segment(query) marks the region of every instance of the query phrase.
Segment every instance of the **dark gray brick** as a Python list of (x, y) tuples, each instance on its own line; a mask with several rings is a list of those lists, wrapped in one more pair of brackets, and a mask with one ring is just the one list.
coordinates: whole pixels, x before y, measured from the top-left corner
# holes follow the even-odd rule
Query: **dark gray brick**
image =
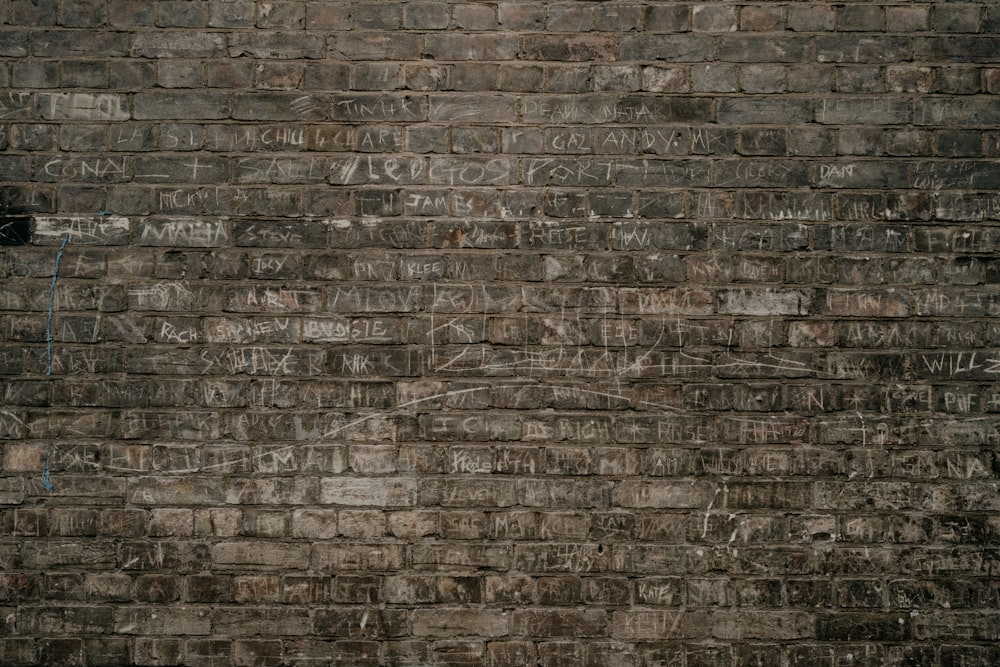
[(237, 33), (230, 37), (228, 43), (228, 56), (233, 57), (243, 56), (255, 58), (278, 59), (297, 59), (308, 58), (313, 59), (323, 57), (324, 43), (322, 36), (311, 34), (272, 32), (259, 32), (255, 33)]
[(0, 149), (0, 456), (3, 664), (431, 664), (499, 667), (628, 664), (994, 664), (995, 534), (996, 362), (1000, 233), (997, 11), (987, 3), (819, 4), (424, 2), (10, 0), (0, 3)]
[(209, 58), (220, 55), (225, 45), (224, 36), (218, 33), (187, 31), (177, 31), (166, 34), (162, 32), (150, 33), (137, 33), (131, 40), (129, 55), (136, 57), (159, 58)]
[(148, 119), (223, 119), (229, 116), (229, 101), (225, 94), (211, 93), (171, 92), (173, 93), (141, 93), (134, 96), (134, 118), (141, 120)]

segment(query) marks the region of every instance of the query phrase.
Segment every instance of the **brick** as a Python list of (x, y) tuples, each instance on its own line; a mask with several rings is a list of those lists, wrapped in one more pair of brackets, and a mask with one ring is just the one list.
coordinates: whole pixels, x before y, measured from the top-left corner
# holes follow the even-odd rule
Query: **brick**
[(498, 65), (456, 64), (452, 69), (451, 86), (456, 90), (467, 91), (492, 90), (497, 87), (498, 73)]
[(8, 146), (15, 149), (30, 150), (44, 150), (54, 148), (56, 144), (56, 138), (52, 127), (44, 125), (33, 125), (24, 124), (13, 126), (8, 137)]
[[(237, 119), (252, 120), (284, 121), (323, 120), (328, 116), (326, 97), (318, 95), (303, 95), (299, 93), (271, 92), (235, 95), (232, 102), (232, 116)], [(225, 118), (227, 114), (219, 117)]]
[(905, 102), (873, 98), (855, 98), (851, 99), (839, 99), (823, 100), (821, 104), (816, 111), (817, 122), (835, 124), (869, 123), (882, 124), (893, 124), (905, 122), (908, 116), (908, 106)]
[(694, 187), (708, 185), (709, 167), (708, 161), (644, 160), (619, 160), (616, 165), (616, 180), (622, 185), (662, 187)]
[[(618, 60), (618, 41), (613, 37), (601, 35), (574, 36), (570, 37), (554, 35), (529, 35), (523, 38), (520, 54), (523, 59), (536, 60), (575, 62), (597, 60)], [(622, 57), (628, 58), (623, 52)]]
[(148, 6), (133, 0), (114, 0), (110, 5), (109, 18), (111, 26), (149, 26), (153, 25), (154, 13), (154, 8)]
[(594, 28), (599, 31), (616, 32), (628, 32), (642, 30), (644, 22), (644, 7), (638, 6), (612, 5), (605, 11), (595, 12), (594, 19)]
[(55, 63), (26, 63), (15, 65), (10, 80), (14, 85), (35, 88), (52, 88), (57, 87), (58, 71)]
[(691, 121), (702, 122), (713, 118), (713, 112), (711, 100), (707, 98), (694, 97), (683, 100), (664, 99), (650, 96), (639, 95), (622, 97), (615, 108), (616, 118), (619, 122), (638, 122), (651, 121), (659, 123)]
[(83, 644), (81, 640), (77, 639), (54, 639), (41, 642), (40, 654), (44, 662), (49, 663), (59, 663), (78, 664), (82, 662), (83, 658)]
[(679, 67), (658, 67), (652, 66), (642, 68), (641, 90), (649, 92), (687, 92), (689, 86), (684, 69)]
[(260, 636), (277, 635), (293, 636), (307, 634), (309, 630), (309, 619), (303, 608), (289, 607), (259, 607), (247, 606), (237, 610), (230, 610), (224, 609), (215, 611), (212, 619), (213, 627), (226, 632), (241, 627), (251, 629), (252, 634)]
[(309, 552), (308, 547), (292, 544), (284, 545), (280, 544), (252, 546), (248, 543), (236, 542), (215, 544), (212, 548), (212, 559), (217, 565), (225, 567), (267, 567), (282, 566), (294, 569), (303, 569), (308, 562)]
[(586, 65), (549, 65), (544, 67), (547, 77), (545, 91), (562, 93), (571, 92), (585, 92), (591, 90), (590, 67)]
[(837, 8), (837, 26), (840, 31), (878, 31), (882, 29), (883, 11), (881, 7), (867, 6), (851, 6)]
[(709, 616), (704, 612), (693, 612), (688, 614), (678, 611), (622, 611), (613, 613), (611, 622), (612, 636), (617, 639), (644, 639), (655, 640), (662, 636), (661, 631), (665, 628), (671, 628), (674, 637), (689, 637), (697, 634), (696, 628), (709, 623)]
[(513, 30), (542, 29), (545, 21), (545, 8), (528, 6), (519, 3), (509, 2), (503, 2), (498, 5), (498, 17), (499, 25), (507, 29)]
[(360, 95), (347, 98), (339, 97), (334, 97), (332, 105), (334, 118), (339, 120), (368, 122), (375, 121), (412, 122), (422, 120), (426, 117), (423, 98), (411, 96), (381, 96)]
[(46, 57), (74, 57), (81, 56), (86, 57), (98, 53), (104, 56), (127, 56), (125, 33), (98, 31), (88, 31), (85, 37), (81, 37), (78, 32), (63, 30), (47, 30), (38, 32), (32, 35), (31, 46), (31, 54)]
[(449, 22), (449, 6), (444, 3), (411, 3), (403, 5), (403, 24), (404, 28), (438, 30), (446, 28)]
[(776, 292), (778, 291), (764, 290), (732, 290), (719, 292), (719, 313), (725, 313), (755, 315), (788, 314), (807, 314), (810, 306), (811, 296), (808, 292), (798, 291)]
[(917, 31), (926, 30), (929, 22), (929, 8), (925, 7), (886, 7), (886, 24), (891, 30), (906, 31)]
[(165, 36), (162, 32), (158, 33), (137, 33), (132, 40), (129, 54), (134, 57), (163, 58), (210, 58), (221, 54), (225, 43), (222, 35), (217, 33), (189, 31), (177, 31)]
[(964, 95), (978, 93), (981, 89), (981, 78), (975, 68), (954, 68), (940, 69), (934, 85), (935, 92)]
[(201, 27), (205, 25), (206, 19), (206, 8), (204, 3), (189, 3), (173, 1), (168, 1), (163, 5), (161, 15), (158, 21), (158, 25), (170, 27)]
[(776, 117), (786, 119), (790, 122), (803, 123), (808, 122), (812, 115), (811, 106), (808, 101), (802, 100), (787, 101), (780, 98), (745, 98), (741, 99), (725, 99), (720, 102), (718, 112), (718, 122), (724, 124), (771, 123)]
[(487, 665), (926, 663), (991, 664), (993, 586), (976, 575), (996, 560), (992, 461), (997, 298), (998, 155), (994, 8), (979, 5), (519, 3), (166, 2), (15, 0), (0, 4), (8, 28), (0, 39), (0, 83), (20, 90), (1, 94), (0, 237), (1, 504), (3, 614), (10, 631), (0, 645), (2, 664), (424, 664)]
[(327, 572), (354, 571), (392, 571), (397, 570), (403, 565), (403, 553), (400, 546), (392, 544), (361, 546), (344, 546), (332, 544), (317, 544), (312, 547), (311, 564), (312, 568)]
[(78, 63), (64, 63), (61, 69), (62, 81), (69, 85), (87, 88), (107, 88), (108, 76), (107, 69), (104, 63), (97, 61), (85, 61)]
[(547, 26), (549, 30), (556, 32), (587, 32), (593, 30), (594, 8), (589, 6), (576, 7), (564, 5), (557, 5), (550, 8)]
[(295, 33), (269, 32), (257, 32), (255, 33), (237, 33), (231, 36), (228, 42), (228, 56), (233, 57), (239, 57), (243, 56), (255, 58), (280, 59), (300, 59), (307, 58), (314, 59), (323, 57), (324, 45), (323, 39), (320, 35)]
[(331, 57), (340, 60), (356, 60), (360, 61), (371, 60), (411, 60), (413, 54), (419, 51), (417, 34), (396, 33), (364, 32), (355, 34), (347, 33), (340, 33), (332, 35), (329, 39), (327, 53)]
[[(353, 18), (350, 6), (346, 5), (312, 2), (308, 2), (306, 6), (306, 21), (305, 25), (307, 29), (328, 29), (341, 30), (350, 29), (353, 25)], [(251, 15), (254, 8), (250, 2), (250, 7)]]
[(704, 5), (697, 5), (692, 8), (692, 30), (698, 32), (732, 32), (736, 30), (738, 22), (736, 7)]
[(372, 480), (327, 478), (321, 481), (320, 499), (323, 503), (354, 506), (407, 506), (414, 505), (416, 500), (416, 485), (406, 484), (407, 480), (400, 480), (393, 484), (389, 484)]
[(170, 610), (157, 607), (138, 607), (127, 610), (116, 610), (114, 622), (115, 632), (127, 635), (148, 633), (182, 635), (206, 635), (210, 633), (211, 621), (208, 609), (195, 607)]
[(21, 1), (23, 2), (15, 2), (11, 8), (13, 16), (14, 24), (35, 25), (57, 25), (58, 8), (57, 3), (53, 2), (42, 3), (37, 5)]
[(982, 103), (986, 98), (971, 98), (963, 101), (963, 105), (959, 105), (946, 100), (936, 101), (931, 100), (918, 102), (915, 108), (915, 121), (921, 125), (944, 125), (958, 123), (967, 126), (990, 125), (995, 114), (995, 108)]
[(300, 29), (304, 27), (305, 17), (305, 8), (291, 3), (282, 3), (262, 12), (258, 20), (258, 27), (270, 27), (293, 28)]
[(549, 637), (607, 636), (608, 617), (605, 612), (598, 610), (573, 611), (569, 610), (519, 610), (514, 613), (512, 621), (512, 635), (524, 635), (530, 632), (532, 636)]
[(175, 93), (142, 93), (134, 96), (134, 118), (139, 119), (222, 119), (228, 116), (228, 99), (224, 94), (204, 93)]
[(471, 635), (489, 637), (501, 637), (509, 634), (510, 620), (506, 612), (487, 610), (478, 613), (465, 610), (427, 609), (418, 611), (413, 617), (413, 631), (415, 636), (426, 636), (441, 637)]
[(828, 638), (877, 640), (890, 637), (896, 640), (904, 639), (909, 636), (910, 629), (909, 620), (898, 615), (882, 614), (846, 613), (838, 616), (822, 615), (817, 618), (816, 625), (816, 635), (819, 640)]
[(817, 46), (817, 57), (820, 62), (851, 63), (896, 63), (908, 60), (912, 57), (912, 49), (910, 40), (900, 38), (879, 36), (868, 38), (859, 38), (855, 46), (848, 48), (841, 40), (828, 37), (820, 37)]
[(431, 96), (429, 120), (433, 122), (453, 122), (470, 120), (474, 119), (476, 123), (510, 123), (516, 120), (515, 98), (506, 96), (490, 95), (464, 95), (458, 96), (450, 95), (446, 97)]
[(435, 60), (446, 61), (479, 60), (494, 61), (515, 60), (518, 54), (518, 41), (515, 36), (499, 35), (445, 34), (439, 36), (425, 44), (424, 53)]
[(278, 665), (282, 659), (282, 643), (277, 640), (239, 640), (233, 643), (233, 652), (234, 664), (244, 667), (254, 665), (269, 666)]
[(797, 37), (791, 36), (780, 39), (750, 35), (743, 36), (728, 36), (720, 38), (718, 50), (719, 60), (733, 62), (769, 62), (773, 63), (790, 62), (801, 62), (808, 46), (807, 42)]
[(951, 63), (966, 62), (989, 62), (989, 37), (978, 37), (964, 36), (962, 37), (923, 37), (915, 39), (913, 48), (914, 56), (921, 59), (946, 59)]
[(683, 32), (688, 30), (690, 25), (688, 7), (667, 5), (652, 5), (644, 8), (646, 29), (652, 32)]
[(652, 35), (632, 35), (621, 38), (620, 47), (620, 60), (662, 60), (670, 62), (700, 62), (710, 60), (712, 51), (712, 43), (709, 38), (699, 35), (689, 35), (673, 36), (667, 39)]
[(49, 120), (70, 120), (115, 121), (127, 120), (129, 116), (127, 101), (123, 96), (111, 94), (65, 93), (56, 93), (36, 96), (36, 109), (40, 117)]
[(747, 6), (740, 9), (739, 28), (743, 31), (772, 31), (784, 29), (785, 24), (785, 8), (760, 6)]

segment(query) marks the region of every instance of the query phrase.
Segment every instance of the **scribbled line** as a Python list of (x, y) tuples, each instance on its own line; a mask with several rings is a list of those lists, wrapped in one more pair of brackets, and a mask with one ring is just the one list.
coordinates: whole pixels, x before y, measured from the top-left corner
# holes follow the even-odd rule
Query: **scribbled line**
[[(413, 399), (399, 404), (392, 411), (381, 411), (366, 415), (325, 432), (319, 437), (329, 438), (368, 421), (390, 415), (400, 410), (427, 402), (460, 395), (483, 391), (501, 389), (522, 389), (526, 387), (537, 387), (554, 388), (560, 385), (548, 384), (542, 385), (531, 383), (488, 385), (452, 390), (420, 398)], [(573, 386), (574, 390), (591, 395), (625, 400), (636, 405), (643, 405), (677, 413), (683, 411), (668, 405), (635, 399), (613, 393), (586, 389)], [(192, 474), (233, 465), (230, 461), (198, 467), (168, 471), (174, 474)], [(257, 460), (294, 449), (297, 445), (288, 445), (282, 448), (253, 456), (250, 460)], [(115, 472), (146, 472), (144, 470), (91, 463), (96, 467)]]
[[(531, 387), (549, 389), (558, 389), (567, 385), (556, 383), (541, 383), (526, 382), (514, 384), (486, 385), (446, 391), (400, 403), (392, 409), (374, 412), (333, 428), (320, 435), (320, 439), (328, 439), (366, 422), (393, 414), (406, 408), (432, 401), (484, 391), (503, 389), (523, 389)], [(627, 401), (634, 406), (643, 406), (660, 410), (673, 415), (693, 414), (690, 410), (652, 401), (638, 399), (614, 392), (588, 389), (575, 385), (571, 385), (572, 390), (589, 395)], [(181, 469), (163, 471), (173, 474), (192, 474), (225, 468), (232, 465), (235, 461), (225, 461), (218, 463)], [(147, 473), (148, 469), (117, 466), (89, 461), (79, 461), (80, 464), (91, 466), (96, 469), (120, 473)], [(249, 457), (247, 461), (256, 461), (293, 450), (300, 445), (295, 443)], [(719, 415), (718, 418), (738, 423), (759, 423), (762, 419), (745, 416), (735, 416)], [(852, 424), (857, 423), (844, 419), (824, 420), (814, 422), (823, 425)], [(867, 437), (864, 416), (860, 411), (857, 415), (861, 422), (862, 441), (867, 443)], [(992, 421), (991, 417), (969, 417), (968, 422), (983, 422)], [(724, 483), (721, 491), (725, 494), (729, 492)], [(48, 475), (48, 459), (43, 486)], [(712, 511), (713, 504), (709, 503), (708, 512)]]
[(68, 232), (64, 237), (59, 250), (56, 256), (55, 263), (50, 289), (49, 302), (46, 333), (47, 351), (47, 375), (52, 375), (52, 329), (53, 313), (56, 287), (59, 269), (63, 253), (69, 239)]
[(46, 457), (42, 481), (42, 485), (48, 493), (52, 493), (53, 485), (50, 479), (50, 463), (51, 451), (46, 447)]

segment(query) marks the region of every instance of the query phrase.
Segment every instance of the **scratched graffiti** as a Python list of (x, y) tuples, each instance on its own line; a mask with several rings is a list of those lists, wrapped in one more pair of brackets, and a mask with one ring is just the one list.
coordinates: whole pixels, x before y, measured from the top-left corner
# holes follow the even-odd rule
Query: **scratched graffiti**
[(323, 2), (15, 2), (0, 2), (0, 82), (0, 321), (0, 664), (624, 666), (681, 665), (998, 665), (1000, 466), (1000, 118), (996, 3)]

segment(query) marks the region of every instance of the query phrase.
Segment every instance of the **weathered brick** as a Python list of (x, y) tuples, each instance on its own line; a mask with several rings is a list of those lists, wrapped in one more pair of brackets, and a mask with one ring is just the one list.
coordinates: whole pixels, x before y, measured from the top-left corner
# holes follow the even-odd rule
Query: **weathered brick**
[(114, 631), (125, 635), (146, 634), (194, 635), (210, 635), (211, 627), (210, 611), (206, 608), (192, 607), (177, 609), (165, 609), (158, 607), (134, 607), (136, 608), (115, 610)]
[(712, 43), (709, 38), (699, 35), (675, 35), (666, 39), (661, 36), (649, 35), (629, 35), (621, 38), (620, 49), (620, 60), (662, 60), (672, 62), (703, 62), (711, 59), (712, 49)]
[(607, 613), (599, 610), (573, 611), (568, 610), (523, 610), (515, 612), (512, 621), (512, 634), (519, 635), (529, 634), (533, 636), (550, 637), (567, 637), (606, 636), (608, 623)]
[(811, 301), (811, 293), (797, 290), (779, 292), (767, 289), (759, 290), (742, 289), (719, 292), (719, 313), (756, 315), (793, 314), (803, 315), (809, 313)]
[(509, 634), (510, 620), (506, 612), (487, 610), (478, 613), (465, 610), (428, 609), (416, 611), (413, 620), (413, 635), (440, 637), (472, 635), (487, 637), (501, 637)]
[(238, 640), (233, 643), (233, 656), (234, 664), (243, 667), (254, 665), (278, 665), (282, 659), (282, 643), (278, 640)]
[(252, 634), (261, 636), (276, 635), (294, 636), (307, 634), (310, 630), (309, 617), (304, 608), (290, 607), (262, 607), (246, 606), (239, 609), (231, 610), (224, 609), (215, 611), (212, 620), (213, 627), (225, 632), (241, 627), (252, 628)]
[(723, 7), (708, 5), (697, 5), (692, 8), (692, 30), (702, 32), (734, 32), (737, 27), (737, 7)]
[(328, 572), (355, 571), (396, 571), (403, 565), (403, 552), (400, 545), (390, 544), (360, 546), (325, 544), (317, 544), (312, 547), (311, 566), (315, 569)]
[(942, 125), (959, 124), (963, 126), (975, 126), (995, 123), (996, 107), (985, 103), (989, 98), (976, 97), (969, 99), (964, 99), (960, 105), (950, 100), (922, 100), (917, 102), (914, 112), (915, 121), (921, 125)]
[(408, 480), (399, 480), (393, 484), (378, 480), (325, 478), (321, 482), (321, 502), (330, 504), (356, 506), (406, 506), (415, 505), (417, 487)]
[(615, 611), (611, 618), (612, 637), (624, 640), (654, 640), (661, 637), (668, 627), (673, 637), (691, 637), (700, 634), (699, 628), (710, 624), (709, 615), (705, 612), (686, 613), (681, 611)]
[(134, 57), (165, 58), (210, 58), (221, 54), (225, 43), (224, 36), (218, 33), (189, 31), (176, 31), (166, 35), (162, 32), (154, 33), (136, 33), (131, 42), (130, 55)]
[(212, 548), (212, 561), (221, 567), (269, 567), (280, 566), (295, 569), (302, 569), (306, 567), (309, 557), (309, 547), (295, 544), (264, 544), (248, 542), (231, 542), (215, 544)]
[(9, 638), (0, 643), (3, 664), (335, 664), (592, 665), (624, 662), (691, 665), (991, 662), (993, 587), (979, 577), (995, 560), (993, 429), (998, 266), (996, 93), (1000, 71), (990, 63), (1000, 14), (982, 5), (513, 3), (131, 2), (11, 0), (0, 7), (10, 27), (0, 39), (0, 83), (23, 91), (1, 94), (0, 348), (2, 457), (0, 551), (10, 570), (0, 579)]
[(200, 3), (193, 4), (168, 0), (163, 6), (157, 25), (168, 27), (205, 27), (207, 11), (204, 5)]
[[(232, 100), (232, 118), (250, 120), (291, 121), (312, 121), (323, 120), (328, 117), (328, 101), (325, 96), (308, 94), (280, 92), (258, 92), (246, 94), (235, 95)], [(223, 118), (228, 117), (228, 110), (218, 117)]]
[(71, 30), (47, 30), (34, 33), (32, 40), (32, 55), (37, 55), (45, 57), (67, 57), (88, 56), (99, 54), (104, 57), (127, 56), (127, 43), (125, 33), (118, 32), (92, 31), (87, 31), (85, 36)]
[(406, 33), (361, 32), (359, 33), (335, 33), (328, 38), (327, 55), (338, 60), (360, 61), (375, 60), (411, 60), (419, 50), (419, 35)]
[(137, 119), (221, 119), (229, 116), (229, 103), (226, 95), (217, 93), (204, 93), (172, 92), (170, 93), (138, 93), (133, 98), (133, 117)]
[(228, 39), (228, 56), (233, 57), (243, 56), (256, 58), (279, 59), (297, 59), (308, 58), (313, 59), (323, 57), (324, 43), (322, 36), (314, 34), (271, 32), (257, 32), (253, 33), (235, 33)]
[(792, 62), (802, 62), (809, 46), (809, 42), (798, 37), (791, 36), (777, 39), (770, 36), (743, 35), (721, 37), (719, 41), (718, 54), (719, 59), (723, 61), (740, 62), (769, 62), (773, 63)]
[(718, 121), (724, 124), (771, 123), (776, 117), (800, 123), (808, 122), (812, 116), (812, 110), (810, 102), (806, 100), (786, 100), (779, 98), (760, 98), (725, 99), (721, 101), (718, 110)]
[(129, 119), (129, 114), (126, 99), (122, 96), (113, 94), (67, 93), (55, 93), (36, 96), (36, 111), (41, 118), (51, 120), (123, 121)]
[[(573, 62), (599, 60), (618, 60), (618, 48), (617, 39), (611, 36), (595, 34), (576, 36), (550, 35), (528, 35), (523, 38), (520, 52), (521, 58), (529, 60), (566, 61)], [(627, 57), (623, 52), (623, 58)]]

